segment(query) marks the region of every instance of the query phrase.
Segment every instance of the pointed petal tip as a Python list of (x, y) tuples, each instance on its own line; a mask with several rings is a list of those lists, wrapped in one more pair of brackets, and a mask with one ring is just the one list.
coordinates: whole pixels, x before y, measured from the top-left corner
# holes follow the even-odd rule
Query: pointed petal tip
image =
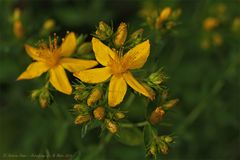
[(119, 104), (110, 104), (109, 102), (109, 107), (114, 108)]
[(72, 87), (71, 90), (66, 91), (65, 94), (70, 95), (72, 94)]
[(15, 80), (17, 81), (22, 80), (21, 75)]

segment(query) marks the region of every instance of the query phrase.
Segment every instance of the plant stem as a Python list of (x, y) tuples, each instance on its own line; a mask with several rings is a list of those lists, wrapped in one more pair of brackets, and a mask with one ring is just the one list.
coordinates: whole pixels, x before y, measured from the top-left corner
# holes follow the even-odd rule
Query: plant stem
[(140, 122), (133, 124), (135, 123), (121, 123), (120, 126), (123, 127), (127, 128), (136, 127), (134, 126), (138, 127), (142, 127), (148, 124), (150, 122), (146, 121), (142, 121), (144, 122)]

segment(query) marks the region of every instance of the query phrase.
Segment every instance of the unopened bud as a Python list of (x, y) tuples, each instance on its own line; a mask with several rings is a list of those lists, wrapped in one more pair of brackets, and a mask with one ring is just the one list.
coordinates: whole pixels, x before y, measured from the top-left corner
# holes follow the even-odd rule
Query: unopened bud
[(164, 139), (164, 140), (166, 143), (170, 143), (173, 142), (173, 138), (169, 136), (165, 136)]
[(203, 23), (203, 28), (208, 31), (209, 31), (215, 28), (219, 25), (219, 20), (217, 18), (211, 17), (209, 17), (205, 19)]
[(73, 107), (74, 110), (79, 111), (82, 106), (83, 105), (77, 104), (76, 103)]
[(235, 17), (232, 24), (232, 30), (233, 32), (237, 32), (240, 33), (240, 15), (239, 17)]
[(77, 46), (82, 45), (80, 44), (84, 43), (85, 40), (87, 36), (82, 34), (79, 36), (78, 35), (77, 42)]
[(109, 38), (110, 38), (113, 33), (112, 28), (105, 23), (106, 22), (101, 21), (100, 20), (99, 25), (97, 29), (96, 34), (100, 40), (105, 40)]
[(156, 156), (157, 152), (157, 147), (155, 143), (152, 143), (149, 149), (148, 154), (152, 156)]
[(106, 127), (109, 131), (110, 132), (113, 134), (115, 134), (118, 130), (117, 124), (114, 122), (110, 120), (106, 120), (105, 123), (106, 121)]
[(213, 38), (213, 44), (216, 46), (221, 46), (223, 42), (223, 38), (222, 37), (219, 33), (215, 33), (212, 38)]
[(172, 11), (170, 7), (165, 7), (167, 8), (164, 8), (156, 20), (155, 26), (157, 30), (158, 29), (161, 28), (164, 21), (166, 21), (170, 15)]
[(152, 124), (156, 124), (162, 120), (164, 115), (165, 115), (165, 111), (161, 108), (163, 107), (157, 107), (151, 114), (149, 120)]
[(151, 74), (150, 74), (149, 79), (153, 84), (160, 85), (166, 78), (167, 80), (167, 78), (163, 72), (161, 67), (160, 69), (155, 72)]
[(88, 113), (88, 109), (87, 106), (86, 106), (82, 104), (75, 104), (73, 107), (74, 110), (80, 112), (81, 114), (85, 114)]
[(145, 30), (141, 28), (137, 30), (130, 35), (130, 40), (142, 40), (142, 36), (144, 31)]
[(55, 26), (55, 21), (52, 19), (47, 19), (44, 23), (43, 25), (43, 29), (45, 30), (49, 30), (48, 31), (53, 29)]
[(101, 99), (102, 95), (102, 93), (101, 89), (97, 87), (98, 88), (94, 88), (91, 92), (87, 100), (88, 107), (89, 106), (91, 106), (96, 102)]
[(93, 114), (95, 119), (100, 120), (102, 120), (105, 116), (105, 108), (103, 107), (96, 107), (98, 108), (94, 109)]
[(22, 38), (24, 35), (24, 31), (21, 19), (21, 10), (18, 8), (16, 8), (13, 13), (13, 31), (14, 35), (18, 38)]
[(76, 101), (81, 100), (81, 95), (80, 94), (76, 94), (74, 97), (74, 98)]
[(43, 96), (40, 95), (39, 98), (39, 103), (41, 107), (42, 108), (46, 108), (49, 104), (50, 100), (49, 102), (49, 97)]
[(125, 118), (125, 114), (123, 112), (119, 111), (115, 113), (115, 117), (117, 120)]
[(15, 8), (13, 14), (13, 21), (19, 20), (21, 16), (21, 10), (19, 8)]
[(22, 23), (20, 20), (15, 20), (17, 21), (14, 21), (13, 31), (15, 36), (18, 38), (22, 38), (24, 35), (24, 31)]
[(48, 100), (47, 98), (40, 98), (39, 101), (41, 108), (45, 108), (49, 105)]
[(161, 143), (159, 147), (160, 151), (164, 154), (168, 154), (169, 150), (169, 148), (167, 144), (165, 143)]
[(86, 91), (85, 91), (75, 94), (74, 98), (76, 101), (80, 101), (84, 99), (88, 96), (89, 93)]
[(165, 103), (163, 106), (165, 109), (169, 109), (176, 105), (179, 101), (179, 99), (174, 99), (172, 100), (171, 100)]
[(52, 98), (51, 100), (51, 96), (49, 90), (46, 88), (44, 88), (40, 90), (39, 97), (39, 103), (42, 108), (45, 108), (50, 105)]
[(75, 120), (74, 123), (78, 125), (82, 124), (90, 120), (91, 116), (90, 118), (90, 115), (78, 115)]
[(41, 90), (39, 89), (35, 89), (37, 90), (33, 90), (31, 93), (31, 99), (32, 101), (36, 99), (40, 94)]
[(75, 90), (79, 91), (83, 91), (84, 89), (84, 87), (79, 85), (77, 85), (76, 87), (75, 85)]
[(80, 46), (78, 49), (77, 53), (82, 54), (86, 54), (91, 52), (92, 50), (92, 44), (90, 42), (86, 42), (81, 45)]
[(122, 44), (124, 44), (127, 37), (127, 27), (126, 23), (122, 23), (124, 22), (120, 23), (119, 27), (118, 27), (114, 41), (115, 47), (118, 48), (122, 46), (124, 45)]
[(167, 7), (163, 9), (160, 15), (160, 19), (163, 21), (167, 20), (169, 17), (172, 11), (173, 10), (169, 7)]

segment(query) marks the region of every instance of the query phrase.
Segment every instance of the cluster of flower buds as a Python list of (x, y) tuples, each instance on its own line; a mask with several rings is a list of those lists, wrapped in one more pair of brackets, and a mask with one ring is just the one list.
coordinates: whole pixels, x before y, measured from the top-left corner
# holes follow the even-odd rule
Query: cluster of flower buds
[(166, 31), (171, 29), (177, 25), (177, 21), (180, 15), (181, 15), (181, 11), (180, 9), (172, 10), (172, 8), (168, 7), (164, 7), (159, 13), (157, 9), (154, 9), (142, 15), (144, 17), (146, 17), (147, 24), (152, 28), (158, 30)]
[(150, 144), (147, 151), (148, 152), (148, 156), (151, 156), (156, 157), (157, 153), (168, 154), (169, 150), (171, 144), (174, 143), (173, 139), (174, 138), (168, 135), (163, 135), (165, 136), (156, 136)]
[[(95, 116), (93, 117), (99, 120), (103, 119), (105, 112), (103, 107), (96, 107), (98, 100), (99, 101), (102, 97), (102, 92), (101, 87), (97, 86), (90, 88), (86, 87), (84, 84), (80, 83), (81, 84), (75, 85), (74, 99), (80, 103), (74, 105), (73, 109), (78, 115), (75, 120), (75, 124), (82, 124), (89, 121), (91, 118), (93, 114)], [(95, 110), (94, 107), (95, 107), (97, 108)]]
[(77, 115), (74, 122), (78, 125), (82, 125), (96, 121), (96, 120), (100, 122), (110, 133), (115, 134), (118, 130), (118, 123), (121, 119), (125, 118), (125, 113), (122, 111), (111, 109), (103, 103), (101, 102), (106, 101), (106, 99), (103, 95), (103, 86), (99, 85), (95, 86), (87, 87), (82, 83), (78, 83), (80, 84), (75, 85), (75, 90), (74, 94), (75, 94), (74, 98), (78, 103), (74, 105), (72, 111)]
[(73, 110), (77, 115), (75, 119), (75, 124), (80, 125), (86, 124), (88, 122), (93, 122), (93, 123), (95, 122), (90, 120), (96, 120), (100, 122), (109, 132), (113, 134), (117, 133), (118, 129), (118, 121), (119, 121), (124, 118), (125, 118), (125, 116), (124, 112), (118, 111), (109, 110), (109, 109), (103, 106), (101, 106), (91, 107), (84, 104), (75, 104), (73, 108)]
[(52, 103), (53, 99), (51, 94), (48, 88), (48, 85), (45, 85), (45, 86), (39, 89), (33, 90), (31, 94), (31, 99), (34, 100), (38, 99), (39, 105), (40, 103), (41, 108), (45, 108), (49, 106)]
[(142, 42), (143, 38), (143, 34), (144, 30), (142, 28), (138, 29), (131, 34), (128, 35), (128, 27), (126, 23), (122, 22), (119, 25), (116, 31), (114, 32), (113, 28), (109, 26), (109, 25), (102, 21), (100, 23), (99, 21), (99, 26), (97, 27), (97, 31), (95, 32), (95, 36), (101, 40), (103, 41), (112, 42), (113, 46), (116, 50), (122, 50), (120, 49), (124, 46), (125, 49), (129, 49), (132, 48), (141, 42)]
[[(224, 34), (222, 34), (220, 33), (223, 28), (224, 28), (228, 29), (234, 33), (234, 36), (238, 37), (240, 34), (240, 17), (238, 16), (237, 16), (232, 19), (231, 18), (227, 12), (226, 12), (228, 8), (227, 4), (222, 3), (218, 3), (214, 5), (208, 10), (209, 14), (203, 21), (202, 24), (203, 31), (203, 35), (201, 39), (200, 46), (202, 49), (206, 50), (217, 47), (221, 47), (223, 45), (224, 41)], [(232, 24), (228, 22), (232, 20)], [(228, 26), (228, 24), (231, 24), (231, 26)]]

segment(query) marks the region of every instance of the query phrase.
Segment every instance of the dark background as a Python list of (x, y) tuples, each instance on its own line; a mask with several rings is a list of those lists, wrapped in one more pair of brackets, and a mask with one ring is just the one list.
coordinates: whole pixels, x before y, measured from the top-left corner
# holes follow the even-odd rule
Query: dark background
[[(72, 123), (73, 118), (68, 111), (74, 102), (72, 97), (67, 97), (58, 93), (54, 93), (57, 102), (43, 111), (36, 102), (31, 102), (29, 96), (31, 90), (41, 87), (42, 83), (40, 79), (19, 82), (15, 80), (31, 61), (24, 51), (23, 45), (27, 42), (36, 42), (41, 39), (39, 32), (43, 23), (46, 19), (51, 18), (56, 21), (55, 32), (63, 36), (67, 30), (73, 31), (79, 34), (83, 33), (90, 34), (94, 32), (99, 21), (103, 20), (116, 26), (122, 21), (128, 22), (130, 31), (142, 26), (144, 19), (139, 17), (139, 11), (145, 6), (147, 1), (137, 0), (80, 0), (76, 1), (58, 0), (0, 0), (0, 130), (0, 158), (5, 154), (23, 154), (27, 155), (36, 154), (71, 154), (82, 159), (137, 159), (145, 159), (144, 146), (130, 147), (113, 140), (103, 148), (99, 148), (99, 131), (89, 132), (85, 138), (80, 137), (81, 128)], [(239, 133), (240, 65), (239, 31), (235, 33), (231, 31), (231, 26), (235, 17), (239, 17), (240, 2), (236, 0), (220, 0), (216, 1), (204, 0), (200, 1), (182, 0), (150, 0), (148, 2), (160, 7), (169, 6), (182, 9), (182, 14), (179, 19), (180, 25), (176, 27), (174, 33), (164, 40), (166, 45), (159, 52), (159, 61), (169, 77), (167, 84), (172, 97), (177, 97), (181, 100), (174, 110), (170, 113), (169, 118), (173, 125), (171, 129), (176, 136), (176, 142), (167, 156), (162, 156), (162, 159), (212, 159), (221, 160), (239, 159), (240, 141)], [(224, 43), (220, 46), (211, 46), (207, 49), (201, 48), (201, 39), (212, 34), (203, 30), (202, 25), (203, 20), (209, 16), (222, 16), (211, 10), (218, 3), (224, 4), (226, 8), (225, 15), (227, 19), (216, 32), (221, 33)], [(12, 18), (13, 11), (18, 6), (22, 11), (22, 20), (25, 30), (24, 39), (17, 39), (12, 32)], [(149, 33), (145, 33), (147, 37)]]

